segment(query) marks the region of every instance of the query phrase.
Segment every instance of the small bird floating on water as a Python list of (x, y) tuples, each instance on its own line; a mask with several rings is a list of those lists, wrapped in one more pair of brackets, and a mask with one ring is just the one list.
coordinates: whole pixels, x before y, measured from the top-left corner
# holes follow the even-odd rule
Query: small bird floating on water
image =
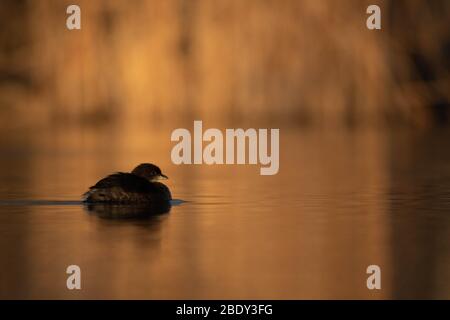
[(100, 180), (83, 195), (83, 201), (89, 203), (103, 203), (120, 204), (124, 203), (135, 204), (156, 204), (167, 203), (172, 199), (170, 191), (168, 187), (157, 180), (165, 179), (169, 178), (161, 172), (160, 168), (153, 164), (145, 163), (139, 165), (130, 173), (126, 173), (120, 172), (112, 174)]

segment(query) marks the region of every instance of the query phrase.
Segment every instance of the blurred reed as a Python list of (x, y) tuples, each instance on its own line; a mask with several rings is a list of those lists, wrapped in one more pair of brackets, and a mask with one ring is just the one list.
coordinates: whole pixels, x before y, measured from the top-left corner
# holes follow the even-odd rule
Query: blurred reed
[(366, 28), (366, 7), (374, 1), (348, 0), (344, 1), (324, 0), (246, 1), (170, 0), (158, 1), (78, 0), (82, 13), (82, 30), (70, 31), (65, 28), (66, 8), (72, 1), (41, 0), (37, 1), (8, 1), (0, 4), (0, 18), (3, 22), (0, 32), (0, 126), (74, 122), (83, 124), (152, 122), (167, 123), (196, 119), (235, 123), (258, 120), (303, 125), (349, 126), (388, 123), (404, 123), (422, 126), (447, 122), (449, 94), (450, 2), (443, 0), (428, 1), (385, 0), (375, 1), (382, 9), (382, 31), (371, 31)]

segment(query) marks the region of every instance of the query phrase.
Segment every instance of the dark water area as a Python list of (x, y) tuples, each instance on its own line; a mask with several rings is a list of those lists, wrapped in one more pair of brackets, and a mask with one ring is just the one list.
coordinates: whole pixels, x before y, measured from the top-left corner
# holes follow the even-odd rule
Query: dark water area
[[(65, 129), (9, 132), (0, 136), (0, 298), (115, 299), (226, 299), (230, 298), (281, 299), (351, 298), (366, 299), (395, 298), (450, 298), (450, 166), (449, 131), (445, 129), (423, 131), (362, 129), (358, 130), (280, 129), (280, 172), (274, 176), (259, 176), (259, 165), (173, 165), (170, 158), (170, 128), (157, 130), (129, 128), (122, 130)], [(115, 171), (128, 171), (141, 162), (157, 163), (170, 178), (166, 183), (177, 200), (168, 212), (137, 219), (120, 219), (89, 210), (80, 201), (82, 193), (101, 177)], [(382, 273), (382, 290), (369, 291), (366, 286), (366, 267), (372, 264), (380, 265)], [(66, 267), (73, 264), (81, 266), (82, 290), (66, 289)]]

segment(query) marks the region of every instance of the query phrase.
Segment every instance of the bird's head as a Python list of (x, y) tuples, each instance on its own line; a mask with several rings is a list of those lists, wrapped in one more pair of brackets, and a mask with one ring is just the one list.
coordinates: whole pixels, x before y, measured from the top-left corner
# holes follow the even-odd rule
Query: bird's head
[(135, 167), (131, 173), (136, 175), (147, 179), (150, 181), (154, 181), (168, 179), (168, 177), (161, 172), (160, 168), (155, 165), (147, 163), (139, 164), (136, 168)]

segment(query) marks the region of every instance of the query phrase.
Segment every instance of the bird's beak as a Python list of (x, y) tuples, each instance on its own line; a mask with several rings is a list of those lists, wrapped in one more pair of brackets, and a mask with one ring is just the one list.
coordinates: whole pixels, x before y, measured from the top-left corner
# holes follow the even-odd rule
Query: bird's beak
[(165, 180), (169, 178), (165, 175), (163, 174), (162, 174), (158, 177), (160, 177), (160, 180)]

